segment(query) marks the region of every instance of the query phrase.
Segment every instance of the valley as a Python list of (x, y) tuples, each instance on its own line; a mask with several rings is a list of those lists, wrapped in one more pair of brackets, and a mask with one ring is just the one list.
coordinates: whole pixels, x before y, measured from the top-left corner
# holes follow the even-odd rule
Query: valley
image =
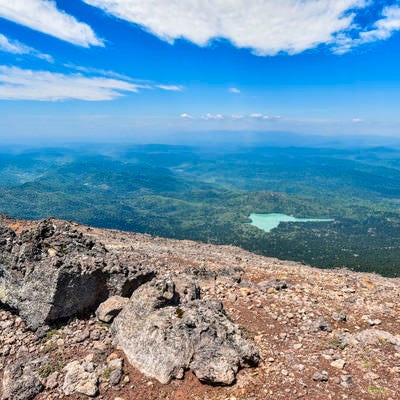
[[(307, 263), (320, 268), (345, 267), (359, 271), (376, 272), (388, 276), (399, 276), (400, 254), (400, 159), (396, 148), (368, 148), (355, 150), (351, 148), (254, 146), (229, 146), (223, 148), (159, 145), (76, 146), (53, 148), (8, 149), (0, 154), (0, 212), (17, 218), (38, 219), (52, 216), (104, 228), (113, 228), (173, 238), (199, 240), (207, 243), (236, 245), (259, 254)], [(284, 214), (299, 218), (317, 217), (334, 221), (298, 223), (282, 222), (268, 233), (250, 225), (249, 214)]]

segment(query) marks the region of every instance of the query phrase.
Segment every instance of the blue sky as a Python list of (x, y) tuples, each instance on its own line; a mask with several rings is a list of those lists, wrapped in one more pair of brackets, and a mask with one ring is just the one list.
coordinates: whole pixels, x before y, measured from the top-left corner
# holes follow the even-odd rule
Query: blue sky
[(186, 0), (0, 0), (0, 138), (6, 142), (43, 139), (74, 140), (126, 140), (155, 141), (179, 132), (185, 133), (223, 131), (285, 131), (325, 135), (377, 135), (400, 136), (400, 1), (340, 0), (212, 0), (205, 1)]

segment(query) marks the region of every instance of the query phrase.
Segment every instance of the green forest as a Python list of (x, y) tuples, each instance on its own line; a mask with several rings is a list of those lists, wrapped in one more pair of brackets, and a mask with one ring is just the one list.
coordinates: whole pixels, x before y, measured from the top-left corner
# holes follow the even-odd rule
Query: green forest
[[(53, 148), (5, 148), (0, 153), (0, 213), (20, 218), (37, 219), (52, 216), (100, 227), (113, 228), (173, 238), (198, 240), (218, 244), (233, 244), (257, 253), (278, 258), (299, 261), (321, 268), (345, 267), (360, 271), (372, 271), (388, 276), (400, 276), (400, 154), (397, 149), (381, 147), (359, 149), (341, 148), (234, 146), (218, 148), (159, 145), (82, 146)], [(248, 224), (250, 213), (269, 213), (273, 212), (308, 218), (333, 218), (333, 223), (282, 223), (275, 229), (268, 233)]]

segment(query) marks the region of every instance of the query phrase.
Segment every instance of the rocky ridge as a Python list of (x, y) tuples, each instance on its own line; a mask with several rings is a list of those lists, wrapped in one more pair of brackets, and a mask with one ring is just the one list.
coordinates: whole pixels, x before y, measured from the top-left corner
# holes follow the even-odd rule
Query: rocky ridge
[[(94, 397), (101, 399), (238, 399), (396, 399), (400, 398), (400, 347), (399, 280), (341, 270), (317, 270), (301, 264), (258, 256), (231, 246), (214, 246), (188, 241), (179, 241), (111, 230), (102, 230), (56, 220), (37, 222), (20, 221), (2, 217), (0, 234), (0, 283), (6, 278), (15, 286), (0, 284), (0, 378), (3, 383), (0, 393), (3, 399), (80, 399)], [(160, 347), (161, 333), (169, 332), (165, 338), (179, 337), (190, 324), (200, 328), (190, 330), (180, 362), (171, 366), (163, 379), (140, 366), (140, 357)], [(67, 298), (83, 297), (90, 300), (60, 307), (67, 297), (57, 301), (60, 287), (65, 294), (67, 278), (78, 275), (79, 292), (71, 291)], [(127, 344), (123, 313), (134, 316), (143, 325), (135, 331), (128, 330), (134, 339)], [(43, 298), (38, 298), (34, 283), (39, 277), (48, 289)], [(53, 281), (42, 271), (50, 266), (60, 272)], [(88, 282), (95, 288), (98, 282), (100, 288), (93, 297), (84, 291)], [(143, 327), (152, 328), (157, 334), (151, 337), (140, 337)], [(230, 386), (209, 386), (199, 382), (198, 377), (205, 382), (226, 383)], [(222, 382), (215, 379), (215, 370), (224, 372)], [(146, 299), (147, 307), (131, 305)], [(47, 231), (49, 225), (57, 227), (52, 234)], [(110, 297), (111, 304), (98, 304)], [(154, 321), (158, 321), (158, 330), (154, 330)], [(14, 266), (11, 272), (4, 265)], [(36, 307), (41, 301), (46, 307)]]

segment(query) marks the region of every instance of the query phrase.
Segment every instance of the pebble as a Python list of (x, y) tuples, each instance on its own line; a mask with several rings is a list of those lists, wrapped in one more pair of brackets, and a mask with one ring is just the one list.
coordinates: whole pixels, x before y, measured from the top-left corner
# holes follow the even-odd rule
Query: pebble
[(346, 322), (347, 320), (347, 315), (342, 312), (336, 312), (332, 313), (332, 319), (337, 322)]
[(312, 378), (314, 381), (321, 382), (327, 382), (329, 380), (329, 376), (327, 372), (326, 371), (323, 371), (319, 372), (315, 372)]
[(346, 364), (346, 361), (342, 359), (338, 359), (330, 363), (331, 366), (338, 369), (343, 369)]
[(348, 388), (353, 384), (353, 380), (351, 376), (349, 375), (341, 375), (340, 380), (341, 378), (341, 386), (342, 386), (347, 389)]

